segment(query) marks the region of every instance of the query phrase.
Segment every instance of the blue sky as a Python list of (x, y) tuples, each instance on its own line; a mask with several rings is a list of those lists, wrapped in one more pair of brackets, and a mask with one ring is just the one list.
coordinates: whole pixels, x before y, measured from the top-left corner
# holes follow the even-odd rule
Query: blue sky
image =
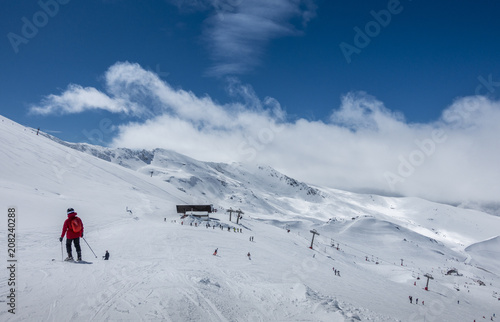
[[(389, 193), (425, 196), (426, 186), (452, 157), (465, 152), (462, 146), (447, 142), (446, 147), (428, 156), (414, 141), (432, 138), (432, 131), (444, 131), (449, 139), (455, 134), (459, 143), (465, 127), (486, 128), (481, 135), (494, 130), (483, 123), (470, 125), (471, 120), (490, 120), (496, 117), (500, 85), (500, 4), (496, 1), (421, 1), (231, 0), (166, 0), (162, 1), (100, 0), (87, 1), (67, 0), (9, 1), (1, 2), (0, 81), (2, 115), (22, 124), (41, 129), (67, 141), (139, 148), (170, 148), (197, 158), (218, 161), (256, 161), (269, 164), (307, 181), (354, 190), (379, 190)], [(476, 159), (467, 161), (448, 176), (455, 178), (470, 168), (463, 180), (479, 177), (475, 169), (481, 163)], [(404, 158), (410, 158), (416, 149), (425, 154), (421, 163), (414, 154), (411, 176), (403, 170)], [(462, 199), (451, 193), (440, 199), (458, 202)], [(354, 180), (349, 174), (359, 174), (360, 168), (368, 174)], [(315, 173), (304, 170), (309, 164), (322, 171)], [(478, 103), (463, 103), (468, 97)], [(478, 135), (477, 140), (484, 145), (485, 139)], [(487, 158), (493, 164), (496, 154)], [(480, 177), (488, 178), (486, 170)], [(325, 178), (325, 171), (333, 172)], [(481, 117), (474, 116), (480, 109)]]

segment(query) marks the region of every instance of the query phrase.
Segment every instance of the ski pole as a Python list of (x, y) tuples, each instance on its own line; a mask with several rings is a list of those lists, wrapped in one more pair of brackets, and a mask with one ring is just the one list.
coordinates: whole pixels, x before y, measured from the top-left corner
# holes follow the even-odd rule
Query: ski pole
[(61, 255), (62, 261), (64, 261), (63, 252), (63, 246), (62, 241), (60, 242), (61, 246)]
[(86, 238), (82, 237), (85, 242), (88, 246), (94, 255), (96, 259), (97, 257), (97, 256), (92, 249), (88, 243), (85, 239)]

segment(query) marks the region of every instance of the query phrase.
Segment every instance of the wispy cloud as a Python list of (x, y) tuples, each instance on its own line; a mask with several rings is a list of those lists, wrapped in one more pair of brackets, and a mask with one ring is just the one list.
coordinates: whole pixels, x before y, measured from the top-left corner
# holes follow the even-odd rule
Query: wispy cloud
[(192, 0), (188, 1), (169, 0), (183, 10), (210, 10), (211, 16), (205, 21), (204, 32), (204, 41), (209, 50), (214, 64), (207, 73), (212, 76), (236, 75), (246, 73), (258, 66), (262, 58), (266, 46), (271, 40), (282, 37), (300, 35), (308, 22), (316, 16), (316, 6), (314, 0), (208, 0)]
[(208, 96), (201, 97), (189, 91), (173, 88), (155, 74), (131, 63), (117, 63), (109, 68), (105, 75), (105, 91), (73, 85), (60, 95), (49, 95), (38, 105), (32, 108), (33, 112), (46, 115), (58, 113), (79, 113), (90, 110), (101, 109), (116, 113), (142, 115), (140, 121), (120, 124), (112, 145), (133, 148), (167, 148), (205, 161), (235, 162), (255, 162), (270, 165), (294, 177), (307, 182), (356, 191), (373, 191), (422, 197), (434, 200), (458, 203), (471, 202), (500, 202), (499, 167), (500, 161), (500, 103), (481, 96), (459, 98), (445, 109), (441, 118), (431, 123), (419, 124), (408, 124), (402, 115), (391, 111), (375, 98), (363, 93), (348, 93), (342, 99), (338, 109), (333, 110), (329, 122), (299, 120), (292, 122), (286, 121), (286, 115), (276, 100), (269, 97), (260, 99), (251, 86), (242, 84), (236, 79), (231, 79), (229, 89), (234, 101), (226, 104), (217, 103)]
[(205, 34), (215, 65), (209, 70), (209, 74), (218, 76), (240, 74), (247, 72), (258, 66), (266, 46), (270, 41), (280, 37), (297, 35), (301, 32), (291, 21), (298, 18), (302, 20), (299, 27), (303, 27), (315, 15), (315, 8), (309, 0), (304, 7), (304, 1), (276, 0), (278, 1), (256, 0), (254, 1), (243, 1), (237, 6), (228, 11), (220, 13), (207, 20)]

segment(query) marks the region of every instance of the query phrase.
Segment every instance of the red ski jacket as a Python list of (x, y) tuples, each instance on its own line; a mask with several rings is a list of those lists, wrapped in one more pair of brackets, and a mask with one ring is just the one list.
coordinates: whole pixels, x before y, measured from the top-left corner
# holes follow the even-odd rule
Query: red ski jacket
[[(68, 219), (66, 219), (63, 226), (61, 238), (63, 238), (66, 233), (67, 233), (67, 239), (73, 239), (78, 238), (83, 236), (83, 224), (80, 218), (78, 217), (76, 212), (75, 212), (68, 214)], [(82, 228), (80, 232), (75, 232), (72, 230), (71, 223), (72, 220), (76, 220), (79, 221)]]

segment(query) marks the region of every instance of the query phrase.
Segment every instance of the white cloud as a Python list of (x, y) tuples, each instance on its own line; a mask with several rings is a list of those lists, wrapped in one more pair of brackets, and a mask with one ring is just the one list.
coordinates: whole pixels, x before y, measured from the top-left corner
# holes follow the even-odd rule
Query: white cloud
[(468, 202), (500, 202), (500, 172), (498, 168), (500, 161), (500, 103), (481, 96), (475, 96), (458, 99), (446, 109), (440, 119), (428, 124), (408, 124), (403, 116), (386, 108), (383, 103), (364, 93), (349, 93), (342, 98), (339, 108), (333, 111), (328, 122), (300, 120), (286, 122), (286, 115), (276, 100), (271, 98), (260, 99), (250, 86), (231, 79), (228, 92), (233, 95), (235, 102), (224, 104), (217, 103), (208, 96), (200, 97), (189, 91), (174, 88), (137, 64), (118, 63), (109, 68), (105, 76), (107, 93), (74, 85), (60, 95), (49, 95), (34, 111), (42, 114), (61, 113), (77, 113), (98, 108), (112, 112), (143, 115), (143, 121), (121, 125), (111, 145), (132, 148), (162, 148), (171, 149), (201, 160), (227, 162), (256, 162), (270, 165), (291, 176), (307, 182), (355, 191), (374, 191), (423, 197), (428, 199), (455, 203)]
[(401, 114), (392, 112), (384, 107), (383, 103), (378, 101), (374, 98), (362, 92), (356, 93), (349, 93), (342, 98), (341, 108), (333, 112), (330, 118), (333, 123), (341, 126), (349, 128), (355, 131), (364, 129), (368, 129), (382, 131), (392, 130), (404, 123), (404, 118)]
[(43, 99), (40, 105), (33, 106), (29, 109), (31, 113), (44, 115), (53, 114), (67, 114), (80, 113), (87, 110), (103, 109), (113, 113), (119, 113), (134, 114), (141, 113), (141, 108), (132, 102), (118, 98), (113, 98), (97, 90), (98, 89), (88, 87), (84, 88), (78, 85), (71, 84), (63, 94), (59, 95), (55, 95), (51, 94)]

